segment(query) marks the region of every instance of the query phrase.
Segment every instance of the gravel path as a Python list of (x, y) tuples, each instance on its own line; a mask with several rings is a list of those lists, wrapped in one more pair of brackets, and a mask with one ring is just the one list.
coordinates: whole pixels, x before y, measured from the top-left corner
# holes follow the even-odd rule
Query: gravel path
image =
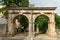
[[(60, 35), (56, 37), (50, 37), (44, 34), (42, 35), (37, 35), (37, 36), (33, 38), (25, 37), (18, 36), (12, 37), (8, 37), (6, 38), (7, 37), (2, 38), (4, 37), (0, 38), (0, 40), (60, 40)], [(18, 33), (18, 35), (19, 35), (19, 34)]]

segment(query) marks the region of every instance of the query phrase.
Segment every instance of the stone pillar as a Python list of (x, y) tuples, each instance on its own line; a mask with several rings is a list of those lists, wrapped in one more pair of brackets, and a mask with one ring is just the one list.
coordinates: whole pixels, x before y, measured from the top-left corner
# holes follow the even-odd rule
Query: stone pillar
[(48, 23), (48, 29), (47, 34), (50, 36), (56, 37), (55, 26), (55, 20), (54, 16), (55, 18), (54, 14), (52, 14)]
[(13, 25), (12, 14), (10, 12), (8, 15), (8, 34), (12, 36), (13, 34), (14, 36), (14, 29)]
[(48, 35), (50, 36), (54, 36), (52, 37), (56, 36), (55, 27), (55, 22), (49, 22), (48, 25)]
[(30, 38), (33, 34), (32, 35), (33, 31), (33, 27), (31, 26), (31, 22), (29, 22), (29, 36)]
[(39, 33), (39, 30), (37, 26), (36, 28), (36, 32)]
[(33, 11), (31, 11), (31, 15), (29, 17), (29, 35), (32, 39), (34, 36), (34, 24), (33, 15)]
[(33, 20), (33, 38), (35, 35), (35, 31), (34, 22), (34, 18)]

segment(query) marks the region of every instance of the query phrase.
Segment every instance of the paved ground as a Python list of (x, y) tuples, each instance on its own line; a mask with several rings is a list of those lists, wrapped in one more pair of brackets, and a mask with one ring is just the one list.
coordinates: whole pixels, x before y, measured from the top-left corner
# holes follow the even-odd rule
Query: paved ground
[(4, 37), (1, 37), (0, 40), (60, 40), (60, 35), (56, 37), (50, 37), (45, 34), (37, 35), (37, 36), (33, 38), (29, 38), (28, 36), (26, 37), (22, 37), (25, 35), (18, 34), (13, 37), (6, 37), (8, 38)]
[(49, 37), (48, 35), (44, 34), (36, 36), (35, 40), (60, 40), (60, 37), (56, 36), (58, 37)]

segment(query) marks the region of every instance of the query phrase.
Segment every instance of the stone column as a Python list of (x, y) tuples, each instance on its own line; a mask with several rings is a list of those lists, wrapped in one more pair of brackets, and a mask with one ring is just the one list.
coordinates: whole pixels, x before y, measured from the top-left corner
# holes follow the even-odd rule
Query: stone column
[(32, 39), (34, 36), (34, 24), (33, 15), (33, 11), (31, 11), (31, 13), (29, 17), (29, 35)]
[(39, 33), (39, 30), (37, 26), (36, 28), (36, 32)]
[(33, 31), (33, 27), (30, 25), (32, 24), (30, 20), (29, 25), (29, 36), (30, 38), (33, 34), (32, 35)]
[(12, 36), (13, 34), (14, 36), (14, 29), (13, 25), (12, 14), (10, 12), (8, 15), (8, 34)]
[(33, 20), (33, 38), (35, 35), (35, 31), (34, 22), (34, 18)]
[(51, 36), (55, 37), (56, 36), (55, 27), (55, 20), (54, 16), (55, 18), (54, 13), (52, 16), (51, 14), (50, 21), (48, 23), (48, 29), (47, 33), (50, 37)]
[(48, 35), (50, 36), (54, 36), (52, 37), (56, 36), (55, 27), (55, 22), (49, 22), (48, 25)]

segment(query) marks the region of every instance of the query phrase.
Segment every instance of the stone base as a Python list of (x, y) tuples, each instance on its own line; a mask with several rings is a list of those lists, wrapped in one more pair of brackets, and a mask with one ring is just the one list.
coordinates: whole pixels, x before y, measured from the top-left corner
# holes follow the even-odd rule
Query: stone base
[(14, 36), (16, 34), (12, 33), (8, 33), (7, 35), (10, 37)]
[(51, 37), (57, 37), (57, 33), (55, 32), (48, 32), (47, 35)]

